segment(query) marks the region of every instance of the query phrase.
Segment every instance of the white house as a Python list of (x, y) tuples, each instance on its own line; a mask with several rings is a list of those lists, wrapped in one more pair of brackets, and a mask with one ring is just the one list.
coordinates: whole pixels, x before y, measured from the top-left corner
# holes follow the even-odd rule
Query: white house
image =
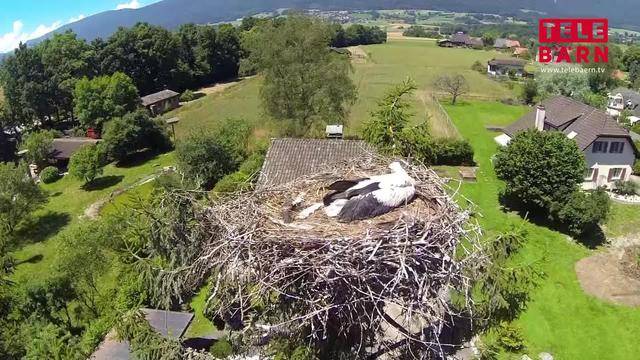
[(630, 114), (629, 119), (632, 124), (636, 122), (640, 121), (640, 93), (637, 92), (630, 89), (622, 88), (617, 88), (610, 92), (608, 96), (607, 113), (615, 118), (619, 116), (622, 111), (627, 110)]
[(569, 138), (575, 140), (580, 149), (584, 152), (587, 164), (583, 186), (586, 190), (602, 186), (610, 186), (617, 180), (627, 181), (632, 173), (632, 169), (638, 150), (632, 140), (628, 131), (619, 125), (613, 118), (603, 111), (563, 96), (556, 96), (545, 101), (536, 108), (503, 130), (503, 134), (494, 139), (503, 147), (520, 131), (533, 128), (543, 131), (561, 131)]

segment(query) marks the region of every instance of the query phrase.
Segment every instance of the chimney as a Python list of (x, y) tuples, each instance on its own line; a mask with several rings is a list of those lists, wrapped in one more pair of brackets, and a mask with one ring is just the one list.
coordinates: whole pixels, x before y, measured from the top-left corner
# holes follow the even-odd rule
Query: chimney
[(343, 125), (327, 125), (326, 128), (326, 137), (330, 139), (342, 139), (343, 137)]
[(546, 111), (544, 105), (540, 104), (539, 106), (538, 104), (536, 111), (535, 124), (535, 128), (539, 131), (543, 131), (544, 129), (544, 123), (546, 115)]

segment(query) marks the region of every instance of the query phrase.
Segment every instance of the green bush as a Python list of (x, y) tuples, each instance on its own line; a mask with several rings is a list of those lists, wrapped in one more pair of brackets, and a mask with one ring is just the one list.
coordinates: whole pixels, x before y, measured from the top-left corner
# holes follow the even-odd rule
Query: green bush
[(94, 180), (98, 176), (102, 174), (104, 165), (104, 155), (101, 147), (94, 145), (85, 145), (71, 156), (69, 163), (69, 174), (88, 183)]
[(193, 91), (189, 90), (185, 90), (181, 95), (180, 97), (180, 101), (183, 102), (188, 102), (192, 101), (196, 99), (196, 96)]
[(57, 168), (53, 166), (49, 166), (45, 168), (40, 172), (40, 179), (43, 183), (47, 184), (52, 183), (56, 181), (61, 177)]
[(245, 160), (248, 152), (247, 150), (252, 128), (245, 119), (233, 119), (229, 118), (222, 125), (215, 133), (217, 143), (221, 145), (232, 157), (236, 165), (238, 165)]
[(57, 135), (52, 131), (44, 130), (42, 131), (36, 131), (28, 134), (21, 145), (20, 148), (27, 151), (24, 155), (24, 159), (29, 163), (38, 165), (39, 167), (44, 166), (47, 162), (53, 149), (53, 140)]
[(635, 182), (631, 181), (627, 181), (617, 180), (619, 181), (615, 181), (613, 191), (618, 194), (627, 196), (628, 195), (636, 195), (638, 192), (638, 186)]
[(636, 175), (640, 175), (640, 160), (637, 159), (634, 164), (633, 169), (633, 174)]
[(465, 140), (437, 139), (433, 144), (433, 150), (435, 157), (435, 165), (463, 165), (470, 166), (474, 164), (473, 158), (474, 154), (473, 149), (469, 143)]
[(485, 74), (487, 70), (486, 66), (481, 63), (481, 62), (477, 60), (472, 64), (471, 69), (478, 72), (482, 74)]
[(140, 110), (135, 112), (127, 114), (120, 118), (116, 118), (107, 122), (105, 125), (103, 135), (103, 142), (108, 152), (109, 157), (115, 160), (121, 161), (126, 159), (128, 155), (140, 150), (149, 149), (156, 151), (165, 151), (171, 148), (171, 143), (162, 120), (155, 120), (149, 117), (148, 113), (144, 110)]
[(230, 342), (224, 339), (222, 339), (217, 341), (210, 347), (209, 351), (214, 358), (220, 359), (224, 359), (232, 355), (233, 355), (233, 348)]
[(217, 182), (213, 189), (214, 192), (221, 193), (231, 193), (235, 192), (244, 191), (250, 188), (251, 184), (250, 180), (250, 176), (240, 171), (230, 174), (225, 176)]
[(524, 341), (524, 336), (523, 336), (520, 328), (513, 324), (504, 322), (498, 326), (497, 331), (497, 342), (500, 347), (507, 351), (516, 353), (521, 351), (526, 348)]
[(178, 143), (175, 150), (178, 168), (185, 176), (189, 180), (206, 189), (210, 189), (222, 178), (236, 169), (236, 164), (230, 153), (218, 142), (218, 138), (215, 134), (199, 132), (191, 134), (188, 138)]
[(576, 236), (580, 236), (598, 226), (601, 221), (605, 220), (609, 212), (610, 206), (610, 198), (602, 188), (588, 193), (577, 190), (564, 202), (557, 202), (553, 204), (550, 209), (551, 217), (566, 227), (570, 234)]
[(261, 170), (264, 160), (264, 155), (259, 153), (255, 153), (248, 157), (240, 166), (239, 171), (247, 175), (252, 175), (256, 174)]

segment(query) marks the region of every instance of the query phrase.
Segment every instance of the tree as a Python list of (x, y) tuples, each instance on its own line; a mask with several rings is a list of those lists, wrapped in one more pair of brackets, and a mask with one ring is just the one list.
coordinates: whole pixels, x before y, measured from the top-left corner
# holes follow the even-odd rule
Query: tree
[(586, 73), (558, 71), (560, 72), (546, 72), (540, 73), (537, 77), (539, 95), (544, 99), (556, 95), (561, 95), (574, 98), (582, 101), (585, 94), (590, 92), (588, 77)]
[(550, 212), (553, 218), (563, 224), (572, 235), (576, 236), (580, 236), (589, 231), (593, 231), (601, 221), (605, 220), (609, 212), (610, 206), (610, 198), (603, 189), (599, 189), (588, 193), (581, 191), (576, 191), (569, 197), (567, 201), (559, 203), (553, 203), (551, 207)]
[(69, 173), (73, 176), (87, 183), (91, 182), (98, 176), (102, 174), (104, 163), (104, 155), (101, 146), (95, 145), (85, 145), (72, 155), (69, 162)]
[(452, 99), (452, 105), (455, 105), (458, 97), (465, 94), (469, 91), (469, 86), (464, 76), (460, 74), (456, 74), (454, 75), (442, 75), (436, 78), (434, 82), (434, 86), (438, 89), (447, 93), (451, 95)]
[(12, 234), (18, 224), (27, 217), (31, 213), (42, 206), (46, 202), (47, 197), (43, 190), (29, 177), (27, 168), (25, 164), (15, 165), (8, 163), (0, 163), (0, 229), (8, 234)]
[(41, 169), (46, 165), (53, 151), (53, 139), (56, 137), (52, 131), (44, 130), (33, 132), (27, 135), (26, 138), (20, 148), (27, 151), (24, 156), (25, 160), (31, 164), (36, 164)]
[(229, 24), (224, 24), (219, 27), (215, 39), (215, 46), (214, 53), (210, 57), (209, 62), (213, 70), (214, 77), (217, 81), (229, 79), (237, 77), (239, 69), (239, 64), (241, 52), (241, 44), (239, 32), (235, 27)]
[(634, 45), (636, 46), (631, 46), (626, 49), (622, 58), (622, 64), (624, 65), (625, 69), (629, 71), (631, 68), (632, 64), (636, 63), (640, 63), (640, 46)]
[(583, 180), (586, 165), (584, 156), (574, 140), (569, 139), (562, 132), (529, 130), (517, 134), (506, 147), (500, 149), (495, 159), (495, 168), (498, 178), (506, 182), (505, 194), (518, 200), (524, 205), (536, 208), (548, 209), (553, 202), (564, 202), (576, 191), (578, 186)]
[(77, 82), (74, 92), (74, 96), (75, 112), (81, 124), (87, 128), (92, 127), (100, 131), (106, 121), (116, 117), (120, 117), (136, 109), (140, 101), (137, 90), (131, 78), (121, 72), (117, 72), (109, 76), (102, 76), (91, 79), (85, 77)]
[(225, 150), (224, 146), (217, 142), (215, 134), (207, 133), (193, 133), (186, 139), (179, 142), (176, 147), (176, 157), (178, 167), (185, 177), (200, 186), (206, 189), (210, 189), (219, 179), (235, 170), (235, 165), (231, 155)]
[(356, 96), (356, 89), (349, 75), (351, 68), (348, 57), (330, 51), (329, 44), (331, 37), (330, 27), (321, 20), (295, 15), (284, 20), (283, 24), (277, 26), (272, 22), (264, 23), (253, 36), (245, 38), (245, 46), (250, 52), (249, 62), (256, 65), (257, 69), (263, 73), (264, 80), (261, 92), (262, 104), (267, 113), (276, 119), (287, 121), (293, 125), (292, 133), (305, 134), (315, 122), (321, 121), (339, 123), (346, 117), (347, 105), (352, 103)]
[(125, 160), (129, 154), (145, 149), (149, 149), (153, 151), (164, 151), (171, 148), (171, 143), (162, 120), (155, 120), (150, 118), (147, 111), (141, 109), (137, 111), (127, 114), (122, 117), (111, 120), (105, 125), (103, 133), (103, 143), (110, 158), (120, 161)]
[(366, 141), (383, 151), (398, 154), (402, 153), (404, 150), (405, 137), (404, 130), (410, 119), (413, 114), (409, 111), (411, 104), (405, 100), (406, 96), (412, 94), (417, 88), (414, 81), (408, 78), (400, 84), (387, 91), (383, 98), (377, 102), (377, 109), (371, 113), (371, 118), (365, 125), (363, 132), (363, 136)]
[(521, 96), (522, 100), (527, 104), (531, 104), (534, 103), (535, 99), (538, 94), (538, 89), (536, 81), (532, 79), (527, 79), (524, 83), (523, 88), (522, 86)]

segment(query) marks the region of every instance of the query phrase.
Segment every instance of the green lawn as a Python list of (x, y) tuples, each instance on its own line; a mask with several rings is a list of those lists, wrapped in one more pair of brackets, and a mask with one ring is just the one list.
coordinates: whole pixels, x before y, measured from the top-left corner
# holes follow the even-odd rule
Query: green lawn
[[(358, 90), (358, 99), (352, 107), (346, 123), (346, 133), (353, 135), (360, 134), (362, 125), (386, 90), (409, 76), (415, 80), (419, 88), (412, 100), (415, 112), (414, 122), (424, 121), (427, 113), (433, 114), (437, 126), (433, 126), (435, 135), (447, 136), (456, 135), (454, 129), (438, 118), (435, 106), (430, 100), (429, 94), (433, 91), (432, 82), (437, 75), (448, 73), (461, 73), (468, 79), (471, 89), (470, 96), (497, 99), (512, 97), (512, 92), (506, 86), (470, 69), (473, 62), (477, 60), (483, 63), (494, 57), (506, 56), (498, 52), (481, 50), (439, 48), (435, 41), (421, 40), (392, 40), (385, 44), (362, 46), (369, 56), (366, 63), (357, 63), (353, 65), (354, 70), (353, 78)], [(261, 80), (258, 76), (241, 81), (223, 92), (210, 95), (184, 105), (180, 108), (166, 115), (168, 117), (177, 116), (181, 119), (176, 128), (177, 137), (181, 138), (193, 131), (200, 131), (204, 129), (214, 129), (229, 118), (244, 118), (257, 127), (255, 136), (259, 139), (266, 139), (277, 134), (278, 125), (263, 114), (260, 104), (259, 93)]]
[(13, 254), (19, 262), (26, 261), (18, 266), (14, 275), (14, 279), (20, 282), (41, 278), (43, 274), (48, 273), (55, 257), (56, 245), (60, 235), (82, 221), (87, 221), (80, 219), (86, 208), (95, 202), (106, 197), (116, 189), (124, 188), (158, 171), (163, 167), (174, 163), (173, 153), (159, 155), (128, 167), (118, 167), (112, 164), (105, 167), (103, 175), (95, 181), (97, 185), (89, 189), (83, 188), (82, 182), (68, 175), (54, 183), (41, 185), (50, 195), (48, 203), (34, 214), (33, 221), (23, 225), (19, 234), (20, 239), (25, 245)]
[(497, 180), (490, 159), (498, 147), (492, 139), (496, 134), (486, 130), (485, 125), (506, 125), (516, 119), (528, 109), (489, 102), (469, 102), (454, 106), (445, 106), (461, 134), (470, 141), (475, 151), (475, 158), (480, 166), (477, 183), (466, 183), (462, 185), (462, 193), (477, 205), (481, 214), (479, 221), (489, 235), (503, 231), (512, 225), (520, 226), (527, 231), (528, 240), (519, 260), (526, 263), (539, 262), (545, 277), (533, 293), (527, 309), (522, 313), (516, 323), (522, 327), (529, 348), (527, 352), (533, 359), (542, 351), (550, 352), (557, 359), (637, 359), (640, 352), (640, 344), (637, 340), (637, 335), (640, 331), (640, 309), (610, 305), (585, 294), (580, 287), (574, 271), (575, 261), (591, 254), (590, 250), (572, 241), (567, 236), (523, 220), (518, 215), (503, 212), (500, 207), (497, 194), (504, 185)]
[(632, 205), (613, 202), (610, 213), (604, 228), (605, 233), (608, 238), (613, 238), (631, 236), (640, 237), (640, 205)]

